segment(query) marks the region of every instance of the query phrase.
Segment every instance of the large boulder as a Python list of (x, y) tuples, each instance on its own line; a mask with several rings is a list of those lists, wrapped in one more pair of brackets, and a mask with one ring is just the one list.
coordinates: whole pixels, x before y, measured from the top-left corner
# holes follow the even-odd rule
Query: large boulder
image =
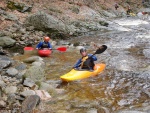
[(57, 18), (51, 15), (47, 14), (43, 12), (39, 12), (35, 14), (30, 16), (27, 18), (25, 23), (28, 25), (34, 26), (35, 28), (43, 31), (48, 31), (50, 33), (55, 33), (53, 32), (58, 33), (58, 32), (61, 33), (68, 34), (68, 30), (67, 32), (68, 29), (66, 25), (61, 21)]
[(43, 68), (39, 66), (31, 66), (25, 73), (23, 76), (25, 78), (29, 78), (33, 80), (35, 82), (40, 81), (44, 81), (45, 79), (45, 72)]
[(0, 37), (0, 46), (5, 47), (10, 47), (14, 45), (16, 41), (11, 38), (7, 36), (2, 36), (4, 37)]

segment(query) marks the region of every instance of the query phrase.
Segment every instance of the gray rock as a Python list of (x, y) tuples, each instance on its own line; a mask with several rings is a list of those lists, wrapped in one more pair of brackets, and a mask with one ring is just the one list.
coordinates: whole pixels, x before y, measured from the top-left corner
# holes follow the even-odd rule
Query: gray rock
[(2, 100), (0, 100), (0, 108), (5, 108), (6, 106), (6, 102), (5, 102)]
[(32, 80), (28, 78), (27, 77), (24, 81), (23, 85), (25, 86), (32, 87), (35, 85), (35, 82)]
[(32, 95), (35, 95), (35, 91), (31, 90), (26, 90), (22, 92), (19, 94), (25, 97)]
[(87, 113), (99, 113), (96, 111), (98, 110), (94, 108), (89, 110), (88, 109)]
[(21, 111), (23, 113), (31, 113), (34, 108), (40, 103), (40, 97), (36, 95), (32, 95), (28, 97), (23, 101)]
[(42, 61), (43, 59), (41, 57), (37, 56), (33, 56), (31, 57), (30, 57), (24, 60), (24, 62), (29, 63), (31, 63), (37, 61)]
[(15, 86), (7, 86), (4, 90), (6, 94), (11, 94), (16, 93), (17, 89), (17, 87)]
[(116, 113), (148, 113), (146, 112), (139, 111), (133, 110), (127, 110), (118, 112)]
[(80, 50), (80, 49), (85, 47), (81, 46), (77, 46), (76, 49)]
[(0, 69), (3, 69), (10, 66), (11, 65), (11, 61), (7, 60), (9, 61), (5, 60), (0, 60)]
[(45, 72), (43, 68), (39, 66), (31, 66), (26, 72), (23, 76), (23, 77), (32, 79), (32, 80), (36, 82), (37, 81), (44, 81), (45, 79)]
[(25, 70), (27, 66), (26, 64), (22, 63), (17, 66), (15, 68), (20, 71), (21, 70)]
[(51, 15), (47, 14), (43, 12), (39, 12), (35, 14), (30, 16), (30, 17), (27, 18), (26, 23), (27, 25), (31, 25), (38, 29), (42, 30), (47, 29), (48, 31), (48, 28), (50, 32), (54, 31), (52, 32), (60, 31), (65, 33), (67, 32), (67, 28), (65, 24), (57, 18)]
[(59, 45), (69, 45), (71, 43), (69, 42), (63, 41), (59, 41)]
[(143, 53), (146, 58), (150, 58), (150, 49), (145, 49), (144, 48)]
[(10, 47), (14, 45), (16, 41), (11, 38), (8, 36), (3, 36), (5, 37), (0, 37), (0, 46), (5, 47)]
[(12, 20), (13, 21), (18, 20), (17, 16), (13, 14), (8, 13), (7, 12), (5, 16), (4, 14), (4, 18), (8, 20)]
[(36, 61), (32, 63), (32, 66), (42, 66), (42, 64), (43, 63), (39, 62)]
[(40, 87), (39, 89), (42, 90), (49, 91), (47, 92), (56, 91), (54, 87), (51, 85), (47, 83), (43, 82), (41, 82)]
[(15, 76), (17, 79), (22, 79), (24, 74), (25, 74), (26, 70), (24, 70), (20, 72)]
[(6, 85), (4, 81), (0, 80), (0, 87), (4, 87)]
[(7, 100), (7, 101), (9, 104), (9, 105), (15, 102), (16, 100), (16, 95), (14, 94), (9, 94)]
[(6, 72), (9, 76), (13, 76), (13, 77), (17, 75), (18, 74), (18, 70), (14, 68), (10, 67), (12, 68), (9, 68)]

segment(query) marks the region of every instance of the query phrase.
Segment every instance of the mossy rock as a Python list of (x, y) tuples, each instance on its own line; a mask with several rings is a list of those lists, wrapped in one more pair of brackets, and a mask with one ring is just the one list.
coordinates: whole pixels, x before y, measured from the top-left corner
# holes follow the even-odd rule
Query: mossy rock
[(108, 27), (109, 24), (107, 22), (103, 21), (99, 21), (99, 23), (100, 25)]
[(8, 1), (7, 3), (7, 7), (12, 10), (19, 10), (19, 11), (23, 10), (24, 5), (22, 4), (16, 3), (12, 1)]
[(26, 6), (25, 4), (21, 3), (17, 3), (12, 1), (8, 1), (7, 4), (7, 8), (8, 8), (12, 10), (18, 10), (20, 12), (30, 12), (32, 10), (32, 6)]

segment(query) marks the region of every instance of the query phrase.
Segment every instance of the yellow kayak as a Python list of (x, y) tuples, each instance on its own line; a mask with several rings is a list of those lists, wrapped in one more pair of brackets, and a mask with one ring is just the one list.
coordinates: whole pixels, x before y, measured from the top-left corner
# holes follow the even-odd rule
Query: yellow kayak
[(81, 70), (77, 70), (73, 69), (69, 72), (68, 73), (61, 76), (59, 77), (63, 80), (62, 81), (70, 82), (69, 81), (79, 80), (87, 78), (92, 76), (96, 76), (97, 75), (105, 69), (106, 65), (107, 64), (95, 64), (94, 71)]

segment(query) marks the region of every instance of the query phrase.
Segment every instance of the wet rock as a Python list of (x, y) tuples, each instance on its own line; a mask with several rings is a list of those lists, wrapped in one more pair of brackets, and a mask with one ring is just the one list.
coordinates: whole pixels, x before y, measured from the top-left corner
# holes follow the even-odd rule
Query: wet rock
[(23, 83), (24, 86), (33, 87), (35, 84), (36, 83), (32, 80), (28, 78), (26, 78)]
[(123, 99), (119, 101), (118, 104), (118, 105), (122, 106), (127, 105), (129, 104), (127, 100)]
[(116, 113), (148, 113), (146, 112), (139, 111), (133, 110), (125, 110), (127, 111), (122, 111)]
[(21, 91), (20, 95), (26, 97), (31, 95), (35, 95), (35, 91), (31, 90), (26, 90), (22, 92)]
[(56, 92), (55, 88), (51, 85), (43, 82), (41, 82), (40, 87), (40, 88), (38, 89), (43, 90), (50, 92)]
[(22, 113), (28, 113), (32, 112), (33, 108), (34, 110), (35, 108), (40, 102), (40, 97), (36, 95), (32, 95), (28, 97), (23, 101), (22, 105), (21, 110)]
[(36, 61), (32, 63), (32, 66), (40, 66), (44, 65), (44, 61), (42, 64), (42, 62), (38, 62)]
[(65, 90), (63, 89), (55, 89), (57, 94), (61, 94), (60, 95), (65, 93)]
[(17, 79), (22, 79), (24, 74), (25, 74), (26, 70), (24, 70), (20, 72), (15, 76)]
[(98, 110), (93, 108), (93, 109), (88, 110), (86, 113), (98, 113)]
[(39, 66), (31, 66), (25, 73), (23, 76), (25, 78), (29, 78), (33, 80), (34, 81), (44, 81), (45, 79), (45, 72), (43, 68)]
[(59, 41), (59, 43), (57, 44), (62, 45), (69, 45), (71, 43), (69, 42), (63, 41)]
[(52, 41), (51, 44), (52, 46), (56, 46), (57, 44), (57, 42), (56, 41)]
[(26, 64), (22, 63), (17, 66), (15, 68), (20, 71), (21, 70), (25, 70), (27, 66)]
[(15, 102), (16, 100), (16, 95), (14, 94), (9, 94), (7, 99), (7, 103), (9, 103), (9, 105)]
[(0, 69), (3, 69), (10, 66), (11, 65), (11, 61), (3, 60), (0, 59)]
[(10, 47), (14, 45), (16, 41), (11, 38), (8, 36), (3, 36), (5, 37), (0, 37), (0, 46), (5, 47)]
[(0, 80), (0, 87), (4, 87), (6, 85), (4, 81)]
[(39, 96), (41, 100), (46, 100), (46, 101), (51, 99), (51, 97), (49, 93), (44, 90), (35, 90), (37, 96), (38, 95)]
[(0, 108), (5, 108), (6, 106), (6, 102), (5, 102), (2, 100), (0, 100)]
[(30, 57), (24, 60), (24, 62), (29, 63), (31, 63), (37, 61), (41, 61), (44, 60), (40, 57), (38, 56), (32, 56), (34, 57)]
[(8, 75), (13, 77), (17, 75), (18, 74), (18, 70), (14, 68), (9, 68), (6, 72)]
[(144, 48), (143, 53), (146, 58), (150, 58), (150, 49), (145, 49)]
[(16, 93), (17, 89), (17, 87), (15, 86), (7, 86), (4, 90), (5, 93), (7, 94), (11, 94)]
[(80, 49), (85, 47), (81, 46), (77, 46), (76, 49), (80, 50)]

